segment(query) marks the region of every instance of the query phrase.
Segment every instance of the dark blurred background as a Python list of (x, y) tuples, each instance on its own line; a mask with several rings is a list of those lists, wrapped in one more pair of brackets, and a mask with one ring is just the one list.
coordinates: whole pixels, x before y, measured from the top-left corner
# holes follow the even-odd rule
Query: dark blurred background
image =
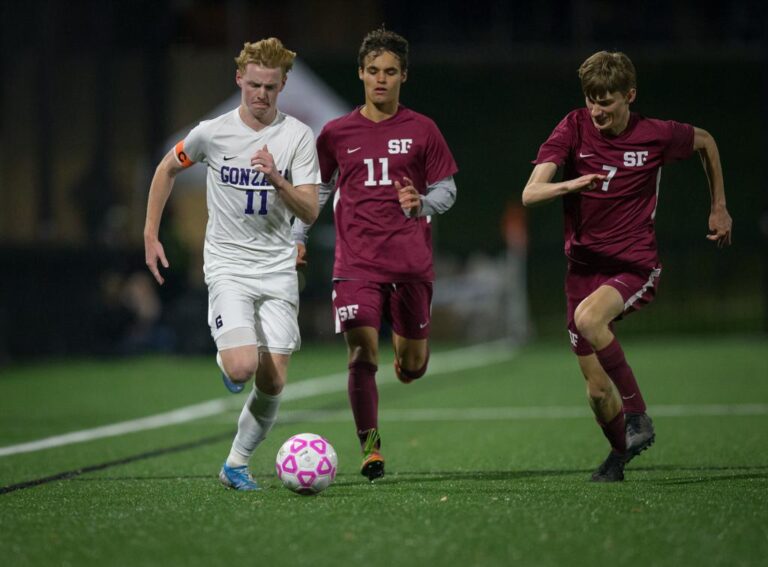
[[(277, 35), (351, 107), (363, 101), (356, 70), (356, 53), (364, 33), (383, 24), (411, 40), (411, 68), (401, 102), (435, 119), (459, 163), (459, 202), (435, 226), (436, 265), (447, 290), (436, 303), (437, 339), (478, 340), (507, 335), (526, 324), (519, 338), (563, 337), (563, 271), (561, 210), (558, 203), (519, 214), (520, 195), (538, 148), (562, 116), (583, 103), (576, 72), (581, 61), (600, 48), (626, 51), (638, 68), (639, 98), (633, 109), (645, 115), (688, 122), (709, 130), (718, 142), (724, 166), (729, 209), (734, 219), (734, 247), (719, 252), (706, 240), (709, 199), (704, 173), (697, 157), (664, 169), (657, 225), (664, 270), (659, 298), (647, 310), (623, 323), (629, 333), (756, 333), (768, 329), (768, 212), (765, 141), (768, 55), (766, 8), (762, 1), (616, 2), (592, 0), (504, 2), (313, 1), (43, 1), (0, 3), (0, 266), (0, 363), (32, 357), (77, 354), (127, 354), (152, 351), (210, 352), (214, 349), (206, 323), (207, 296), (202, 281), (201, 250), (205, 218), (204, 190), (175, 192), (164, 215), (161, 237), (172, 265), (165, 287), (154, 286), (144, 266), (142, 232), (148, 186), (156, 163), (169, 148), (168, 137), (189, 127), (235, 92), (233, 59), (246, 41)], [(302, 326), (305, 340), (331, 340), (329, 206), (310, 236), (311, 261), (303, 297)], [(515, 311), (514, 320), (498, 313)]]

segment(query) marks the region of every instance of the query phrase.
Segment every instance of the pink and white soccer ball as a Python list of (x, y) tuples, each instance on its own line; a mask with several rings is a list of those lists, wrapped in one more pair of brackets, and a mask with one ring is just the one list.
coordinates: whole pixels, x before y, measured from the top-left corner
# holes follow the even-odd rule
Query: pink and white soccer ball
[(336, 452), (330, 443), (320, 435), (309, 433), (300, 433), (291, 437), (282, 445), (277, 454), (276, 461), (276, 469), (277, 475), (285, 487), (299, 494), (308, 495), (318, 494), (329, 486), (335, 478), (338, 464)]

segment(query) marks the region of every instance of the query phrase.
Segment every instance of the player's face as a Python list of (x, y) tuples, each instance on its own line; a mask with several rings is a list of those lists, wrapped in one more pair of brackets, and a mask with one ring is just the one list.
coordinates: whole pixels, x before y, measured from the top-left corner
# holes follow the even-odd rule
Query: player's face
[(399, 102), (399, 96), (401, 85), (406, 81), (406, 73), (402, 71), (400, 62), (397, 56), (387, 50), (379, 54), (371, 53), (365, 59), (365, 66), (359, 69), (359, 77), (364, 85), (366, 103), (370, 103), (376, 106), (396, 106)]
[(586, 104), (591, 116), (592, 121), (595, 127), (602, 133), (613, 135), (619, 135), (628, 125), (630, 114), (629, 106), (634, 101), (636, 94), (635, 89), (631, 89), (626, 95), (618, 91), (607, 93), (600, 97), (593, 99), (586, 96)]
[(280, 68), (269, 68), (257, 64), (249, 63), (246, 67), (244, 74), (238, 71), (236, 75), (236, 81), (241, 90), (241, 104), (254, 118), (263, 123), (271, 123), (277, 113), (277, 100), (279, 92), (283, 89), (286, 79)]

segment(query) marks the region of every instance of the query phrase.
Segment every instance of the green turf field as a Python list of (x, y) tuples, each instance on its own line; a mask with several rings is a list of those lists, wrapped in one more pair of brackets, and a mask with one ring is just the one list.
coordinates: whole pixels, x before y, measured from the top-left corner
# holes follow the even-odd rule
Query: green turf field
[[(665, 338), (652, 341), (624, 340), (624, 347), (644, 389), (657, 430), (657, 444), (629, 465), (624, 483), (597, 486), (586, 479), (609, 451), (586, 407), (582, 383), (567, 345), (535, 345), (516, 351), (496, 347), (435, 352), (428, 379), (406, 386), (395, 382), (388, 364), (380, 372), (381, 423), (388, 476), (371, 486), (358, 472), (359, 457), (346, 395), (343, 346), (307, 347), (292, 361), (291, 384), (278, 424), (252, 461), (253, 473), (266, 489), (256, 494), (226, 491), (215, 478), (227, 453), (244, 395), (226, 395), (211, 358), (142, 358), (113, 361), (63, 361), (18, 366), (0, 371), (0, 566), (93, 565), (235, 565), (284, 566), (537, 565), (740, 566), (767, 565), (768, 550), (768, 340), (761, 338)], [(282, 488), (274, 474), (273, 456), (284, 439), (301, 430), (323, 434), (336, 446), (340, 465), (336, 483), (318, 497), (300, 497)], [(43, 449), (21, 444), (125, 422), (133, 424), (133, 431)], [(177, 424), (158, 426), (134, 419), (175, 416)]]

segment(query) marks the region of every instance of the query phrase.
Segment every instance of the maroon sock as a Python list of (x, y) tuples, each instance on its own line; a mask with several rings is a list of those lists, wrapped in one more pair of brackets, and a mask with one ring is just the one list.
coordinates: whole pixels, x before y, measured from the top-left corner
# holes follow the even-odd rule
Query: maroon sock
[(351, 407), (361, 445), (365, 442), (369, 430), (377, 427), (378, 399), (378, 392), (375, 378), (377, 370), (377, 366), (368, 362), (358, 361), (349, 364), (348, 393)]
[(613, 450), (620, 453), (626, 453), (626, 448), (625, 425), (624, 413), (620, 411), (609, 423), (603, 423), (598, 419), (598, 423), (602, 429), (603, 433), (608, 440)]
[(598, 360), (603, 368), (617, 388), (621, 396), (625, 413), (645, 413), (646, 406), (634, 375), (626, 360), (620, 344), (615, 337), (607, 347), (595, 352)]

